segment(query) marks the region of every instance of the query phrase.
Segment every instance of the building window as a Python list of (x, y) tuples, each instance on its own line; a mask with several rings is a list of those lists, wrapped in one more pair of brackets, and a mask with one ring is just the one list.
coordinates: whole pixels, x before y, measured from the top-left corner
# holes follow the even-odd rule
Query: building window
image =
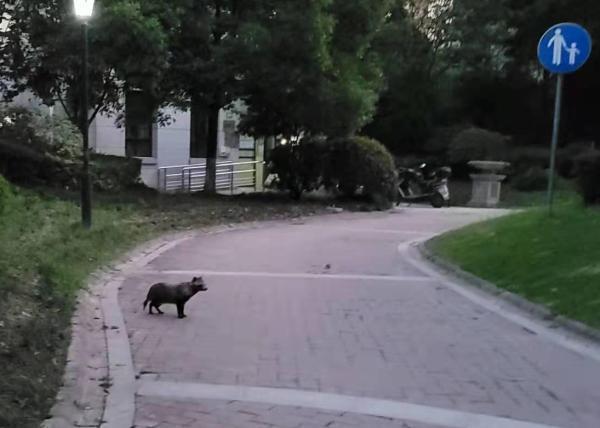
[(224, 120), (223, 124), (225, 147), (236, 149), (239, 149), (240, 145), (240, 137), (237, 131), (236, 122), (235, 120)]
[(153, 157), (153, 139), (154, 117), (155, 110), (153, 100), (148, 95), (141, 91), (132, 91), (127, 92), (126, 99), (126, 155), (133, 157)]
[(190, 158), (207, 158), (208, 133), (208, 114), (207, 109), (197, 106), (191, 109), (190, 145)]

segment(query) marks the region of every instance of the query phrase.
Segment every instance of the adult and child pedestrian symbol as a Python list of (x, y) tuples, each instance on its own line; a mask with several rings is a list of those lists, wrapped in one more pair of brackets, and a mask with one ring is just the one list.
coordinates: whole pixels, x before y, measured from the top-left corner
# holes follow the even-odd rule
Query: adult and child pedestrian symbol
[(562, 74), (571, 73), (579, 69), (589, 59), (592, 44), (590, 35), (584, 28), (576, 24), (568, 23), (564, 23), (556, 25), (548, 30), (541, 39), (538, 48), (538, 57), (543, 66), (549, 71), (553, 73)]
[(552, 139), (548, 191), (548, 207), (552, 215), (556, 162), (556, 154), (558, 143), (561, 114), (564, 74), (573, 73), (582, 67), (590, 57), (592, 48), (592, 40), (588, 32), (582, 26), (571, 23), (564, 23), (552, 26), (542, 37), (538, 46), (538, 59), (545, 69), (557, 75), (554, 121)]

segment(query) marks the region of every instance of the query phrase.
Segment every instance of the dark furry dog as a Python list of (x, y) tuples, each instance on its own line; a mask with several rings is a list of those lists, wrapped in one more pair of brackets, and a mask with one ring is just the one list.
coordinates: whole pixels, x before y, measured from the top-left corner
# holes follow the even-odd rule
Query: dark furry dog
[(143, 304), (144, 310), (149, 302), (149, 314), (153, 314), (152, 310), (153, 306), (158, 312), (159, 315), (164, 313), (158, 308), (163, 304), (175, 304), (177, 308), (178, 318), (183, 318), (187, 316), (184, 313), (184, 306), (187, 301), (197, 293), (201, 291), (207, 291), (208, 289), (205, 284), (202, 277), (194, 277), (192, 281), (175, 284), (157, 283), (151, 286), (148, 292), (146, 299)]

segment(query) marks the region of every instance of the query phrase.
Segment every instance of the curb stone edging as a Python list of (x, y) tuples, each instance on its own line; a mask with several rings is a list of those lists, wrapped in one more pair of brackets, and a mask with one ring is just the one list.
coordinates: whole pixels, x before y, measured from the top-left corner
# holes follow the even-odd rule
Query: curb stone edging
[(416, 247), (419, 253), (424, 259), (428, 261), (439, 271), (445, 274), (449, 274), (464, 281), (468, 285), (475, 287), (502, 300), (535, 317), (547, 322), (551, 322), (551, 328), (562, 328), (575, 335), (600, 344), (600, 330), (595, 329), (584, 324), (553, 312), (549, 309), (542, 305), (534, 303), (514, 293), (505, 290), (498, 287), (492, 283), (463, 270), (459, 267), (435, 254), (431, 247), (432, 242), (434, 238), (416, 243)]
[[(50, 418), (42, 422), (41, 428), (76, 428), (84, 426), (92, 428), (130, 428), (133, 424), (135, 379), (126, 329), (118, 303), (118, 293), (124, 274), (140, 265), (145, 265), (156, 257), (179, 243), (196, 235), (199, 231), (174, 233), (147, 242), (130, 251), (112, 263), (91, 274), (88, 286), (80, 291), (72, 320), (71, 342), (69, 347), (62, 387), (58, 391), (55, 403), (50, 412)], [(118, 342), (122, 343), (127, 340), (127, 349), (115, 354), (115, 347)]]

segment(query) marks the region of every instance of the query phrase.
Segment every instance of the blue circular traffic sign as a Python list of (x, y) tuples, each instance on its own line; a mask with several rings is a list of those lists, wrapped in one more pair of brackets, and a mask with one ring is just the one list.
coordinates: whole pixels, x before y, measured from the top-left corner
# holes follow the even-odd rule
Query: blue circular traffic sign
[(568, 23), (562, 23), (554, 26), (547, 31), (540, 40), (538, 47), (538, 57), (542, 65), (550, 72), (560, 74), (565, 74), (574, 72), (581, 68), (590, 57), (592, 48), (592, 40), (587, 30), (578, 24)]

